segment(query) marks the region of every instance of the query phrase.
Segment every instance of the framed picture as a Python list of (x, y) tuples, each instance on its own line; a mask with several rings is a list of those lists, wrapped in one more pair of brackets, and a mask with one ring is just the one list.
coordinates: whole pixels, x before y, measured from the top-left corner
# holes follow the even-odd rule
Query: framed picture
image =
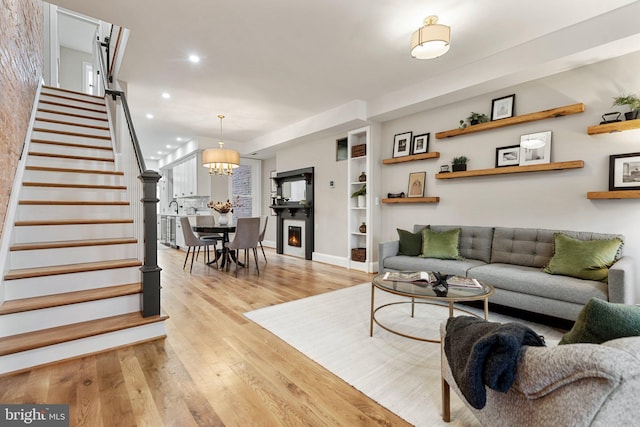
[(416, 172), (410, 173), (409, 180), (408, 193), (408, 197), (424, 197), (425, 183), (426, 176), (426, 172)]
[(393, 157), (399, 157), (406, 156), (410, 154), (411, 146), (412, 132), (407, 132), (403, 133), (394, 135), (394, 142)]
[(514, 112), (515, 94), (514, 94), (492, 100), (491, 120), (497, 120), (512, 117), (514, 116)]
[(551, 131), (545, 131), (521, 136), (520, 145), (520, 157), (519, 166), (551, 163)]
[(640, 190), (640, 152), (623, 154), (614, 155), (610, 155), (609, 174), (609, 191), (624, 190)]
[(513, 146), (496, 147), (496, 158), (495, 167), (518, 166), (520, 157), (520, 145), (511, 145)]
[(348, 142), (347, 138), (342, 138), (337, 140), (336, 141), (336, 161), (340, 161), (345, 160), (347, 159), (348, 151)]
[(419, 135), (414, 136), (411, 149), (411, 154), (417, 154), (424, 153), (428, 152), (428, 148), (430, 133)]

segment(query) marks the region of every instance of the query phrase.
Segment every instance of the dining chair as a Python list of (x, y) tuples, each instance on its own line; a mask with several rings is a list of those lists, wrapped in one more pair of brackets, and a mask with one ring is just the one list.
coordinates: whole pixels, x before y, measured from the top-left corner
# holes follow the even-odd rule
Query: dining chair
[[(224, 244), (224, 237), (221, 233), (216, 233), (196, 232), (197, 237), (202, 240), (208, 242), (213, 245), (216, 267), (218, 267), (217, 244), (218, 240), (220, 242), (222, 247)], [(196, 226), (213, 227), (215, 226), (215, 217), (212, 215), (201, 215), (195, 217)], [(209, 248), (207, 245), (207, 252)]]
[(265, 252), (263, 247), (262, 242), (264, 239), (265, 234), (269, 216), (264, 216), (262, 217), (261, 218), (261, 228), (260, 233), (258, 237), (258, 242), (262, 251), (265, 261), (267, 264), (267, 260)]
[(252, 217), (250, 218), (238, 218), (237, 221), (235, 235), (233, 241), (227, 242), (224, 245), (225, 258), (227, 263), (226, 268), (228, 271), (230, 260), (230, 250), (236, 250), (236, 267), (235, 274), (237, 275), (240, 259), (239, 258), (239, 250), (244, 249), (244, 262), (246, 267), (249, 268), (248, 255), (248, 250), (252, 248), (257, 271), (259, 273), (257, 254), (258, 239), (260, 232), (260, 217)]
[(186, 245), (188, 249), (183, 266), (183, 270), (185, 268), (190, 252), (192, 256), (191, 259), (190, 274), (193, 266), (194, 259), (196, 256), (196, 247), (199, 253), (201, 248), (204, 247), (206, 252), (205, 263), (208, 262), (208, 246), (211, 245), (211, 242), (206, 241), (197, 237), (192, 230), (190, 222), (188, 217), (185, 216), (180, 218), (184, 240)]

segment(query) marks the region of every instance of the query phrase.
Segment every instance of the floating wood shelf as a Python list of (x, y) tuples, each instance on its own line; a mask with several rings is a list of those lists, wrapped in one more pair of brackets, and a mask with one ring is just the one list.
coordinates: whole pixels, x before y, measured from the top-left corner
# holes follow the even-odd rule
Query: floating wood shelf
[(440, 152), (429, 152), (427, 153), (423, 153), (407, 156), (392, 158), (382, 160), (382, 163), (387, 165), (392, 164), (414, 161), (422, 160), (440, 158)]
[(382, 203), (390, 204), (413, 203), (438, 203), (440, 199), (439, 197), (414, 197), (408, 198), (407, 196), (403, 198), (383, 198)]
[(588, 127), (588, 134), (591, 135), (609, 133), (618, 132), (640, 128), (640, 118), (635, 120), (630, 120), (618, 122), (592, 126)]
[(620, 190), (618, 191), (611, 191), (589, 192), (587, 194), (587, 198), (590, 199), (633, 199), (640, 198), (640, 190)]
[(583, 168), (584, 166), (584, 161), (580, 160), (573, 160), (575, 161), (558, 162), (535, 165), (519, 166), (512, 166), (488, 169), (472, 170), (458, 172), (440, 173), (436, 174), (436, 179), (448, 179), (472, 177), (493, 175), (497, 175), (518, 173), (544, 171)]
[(512, 117), (470, 126), (460, 130), (460, 128), (436, 133), (436, 139), (442, 139), (447, 138), (493, 129), (551, 118), (580, 113), (584, 112), (584, 103), (578, 103), (552, 109)]

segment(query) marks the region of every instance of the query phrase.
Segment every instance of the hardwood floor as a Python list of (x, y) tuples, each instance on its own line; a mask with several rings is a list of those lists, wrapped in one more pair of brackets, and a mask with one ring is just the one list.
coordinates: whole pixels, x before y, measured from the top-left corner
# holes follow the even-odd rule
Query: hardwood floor
[(194, 265), (192, 274), (182, 268), (185, 252), (160, 247), (159, 263), (162, 268), (162, 310), (169, 315), (166, 339), (120, 349), (0, 378), (0, 403), (70, 404), (70, 417), (72, 426), (301, 426), (409, 426), (405, 422), (242, 315), (244, 312), (370, 281), (372, 275), (277, 254), (266, 248), (268, 261), (266, 266), (260, 252), (260, 276), (252, 261), (249, 271), (241, 268), (236, 279), (232, 270), (225, 272), (203, 265), (201, 257)]

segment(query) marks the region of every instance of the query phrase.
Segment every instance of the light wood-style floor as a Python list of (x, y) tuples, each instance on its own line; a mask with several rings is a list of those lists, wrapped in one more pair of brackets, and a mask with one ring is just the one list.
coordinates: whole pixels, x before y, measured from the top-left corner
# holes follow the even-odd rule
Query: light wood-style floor
[(260, 276), (252, 260), (250, 270), (240, 269), (238, 276), (203, 265), (201, 257), (189, 275), (189, 266), (183, 271), (184, 252), (160, 247), (159, 263), (162, 268), (162, 308), (169, 315), (167, 339), (120, 349), (0, 378), (0, 403), (70, 404), (71, 426), (303, 426), (404, 426), (408, 424), (268, 332), (245, 318), (243, 313), (254, 309), (331, 291), (369, 281), (372, 275), (274, 253), (267, 248), (268, 265), (259, 253)]

